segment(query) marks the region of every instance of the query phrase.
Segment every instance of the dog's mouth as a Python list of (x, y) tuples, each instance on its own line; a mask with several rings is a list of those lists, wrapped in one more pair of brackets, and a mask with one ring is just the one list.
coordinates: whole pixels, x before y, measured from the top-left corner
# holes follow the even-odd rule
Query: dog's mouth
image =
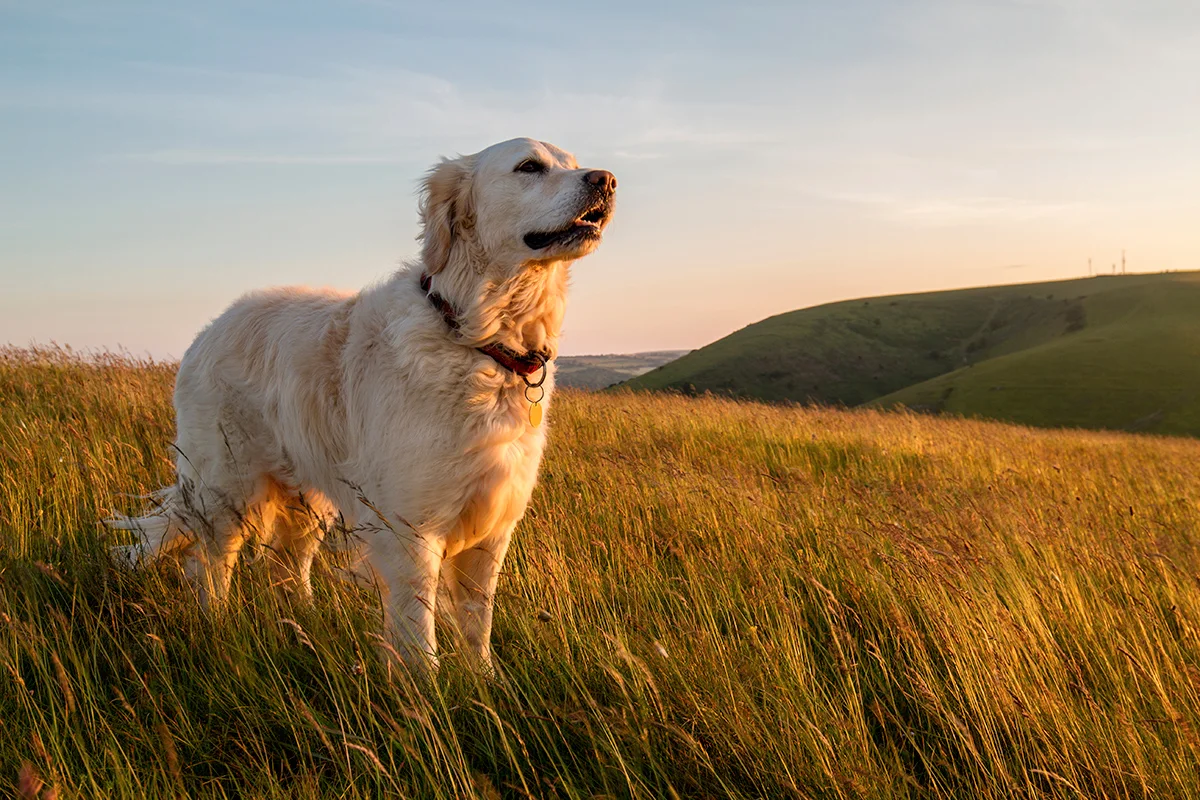
[(542, 250), (554, 245), (570, 245), (587, 240), (600, 238), (602, 231), (612, 214), (612, 204), (610, 199), (604, 199), (594, 204), (567, 226), (558, 230), (547, 232), (535, 232), (526, 234), (523, 238), (525, 244), (532, 250)]

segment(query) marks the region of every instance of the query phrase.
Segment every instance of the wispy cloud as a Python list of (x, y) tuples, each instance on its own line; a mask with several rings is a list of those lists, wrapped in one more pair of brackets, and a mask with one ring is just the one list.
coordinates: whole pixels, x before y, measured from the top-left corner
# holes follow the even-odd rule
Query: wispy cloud
[(410, 159), (392, 155), (324, 154), (292, 154), (190, 150), (160, 150), (141, 153), (129, 153), (115, 157), (124, 160), (178, 166), (203, 165), (248, 165), (253, 164), (272, 165), (345, 166), (407, 163)]
[(308, 74), (126, 60), (123, 80), (93, 85), (0, 80), (0, 108), (17, 112), (77, 112), (123, 120), (140, 120), (143, 140), (158, 146), (111, 156), (165, 164), (273, 163), (277, 164), (392, 163), (400, 152), (429, 158), (427, 150), (470, 149), (514, 136), (532, 135), (569, 142), (574, 149), (619, 151), (631, 158), (668, 158), (679, 149), (720, 151), (751, 147), (779, 139), (778, 130), (769, 134), (756, 125), (750, 109), (720, 103), (677, 100), (657, 81), (643, 77), (616, 83), (605, 91), (585, 90), (552, 79), (538, 87), (464, 84), (438, 74), (361, 63), (314, 65)]
[[(137, 119), (146, 149), (112, 156), (165, 164), (274, 163), (278, 164), (387, 163), (398, 153), (412, 153), (421, 160), (448, 148), (467, 150), (516, 135), (534, 135), (568, 142), (573, 149), (622, 153), (631, 158), (670, 158), (676, 148), (719, 151), (754, 146), (771, 139), (753, 119), (752, 109), (713, 100), (681, 100), (659, 78), (643, 73), (613, 77), (605, 86), (583, 85), (566, 74), (543, 74), (522, 84), (444, 74), (342, 54), (343, 62), (316, 61), (302, 66), (277, 62), (267, 67), (128, 59), (120, 63), (121, 74), (63, 82), (46, 77), (0, 79), (0, 109), (16, 112), (79, 113), (126, 122)], [(402, 53), (405, 41), (393, 43)]]
[(896, 195), (871, 193), (833, 192), (824, 194), (828, 199), (866, 207), (871, 213), (896, 221), (930, 227), (947, 227), (980, 223), (1003, 222), (1025, 222), (1043, 219), (1061, 219), (1080, 215), (1094, 208), (1093, 204), (1078, 202), (1053, 202), (1006, 196), (944, 196)]

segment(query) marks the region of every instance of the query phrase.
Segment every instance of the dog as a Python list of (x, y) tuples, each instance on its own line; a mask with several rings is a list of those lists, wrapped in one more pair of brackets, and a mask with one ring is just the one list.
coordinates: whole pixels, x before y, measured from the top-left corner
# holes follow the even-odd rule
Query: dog
[(440, 574), (467, 650), (488, 670), (491, 666), (490, 638), (496, 585), (512, 534), (529, 502), (547, 439), (542, 417), (550, 402), (571, 263), (595, 251), (613, 214), (617, 178), (605, 170), (580, 168), (573, 155), (549, 143), (520, 138), (437, 164), (425, 175), (419, 199), (421, 255), (381, 284), (352, 295), (298, 288), (272, 289), (242, 297), (203, 330), (184, 354), (176, 378), (176, 483), (154, 494), (158, 508), (142, 517), (110, 519), (111, 527), (139, 532), (133, 550), (140, 563), (184, 552), (202, 602), (213, 608), (227, 602), (233, 570), (245, 542), (256, 537), (268, 544), (272, 579), (291, 593), (311, 597), (311, 564), (329, 530), (350, 530), (383, 600), (385, 630), (406, 662), (436, 667), (435, 615)]

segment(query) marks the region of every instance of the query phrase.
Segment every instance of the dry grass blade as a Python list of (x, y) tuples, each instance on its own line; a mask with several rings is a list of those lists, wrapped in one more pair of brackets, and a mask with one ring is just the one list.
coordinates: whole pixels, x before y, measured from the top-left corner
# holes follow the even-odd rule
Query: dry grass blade
[(66, 717), (74, 712), (76, 700), (74, 692), (72, 688), (65, 668), (57, 652), (52, 650), (50, 656), (54, 670), (55, 675), (63, 701)]

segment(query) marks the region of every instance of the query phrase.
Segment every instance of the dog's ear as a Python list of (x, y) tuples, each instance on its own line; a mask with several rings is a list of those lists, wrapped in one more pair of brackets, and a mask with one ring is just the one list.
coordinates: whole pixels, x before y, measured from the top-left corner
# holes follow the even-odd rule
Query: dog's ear
[(432, 275), (442, 270), (449, 261), (452, 248), (457, 238), (470, 232), (474, 225), (474, 205), (471, 190), (472, 167), (465, 158), (452, 160), (446, 159), (429, 171), (422, 185), (420, 207), (422, 231), (419, 237), (423, 244), (423, 261), (426, 273)]

